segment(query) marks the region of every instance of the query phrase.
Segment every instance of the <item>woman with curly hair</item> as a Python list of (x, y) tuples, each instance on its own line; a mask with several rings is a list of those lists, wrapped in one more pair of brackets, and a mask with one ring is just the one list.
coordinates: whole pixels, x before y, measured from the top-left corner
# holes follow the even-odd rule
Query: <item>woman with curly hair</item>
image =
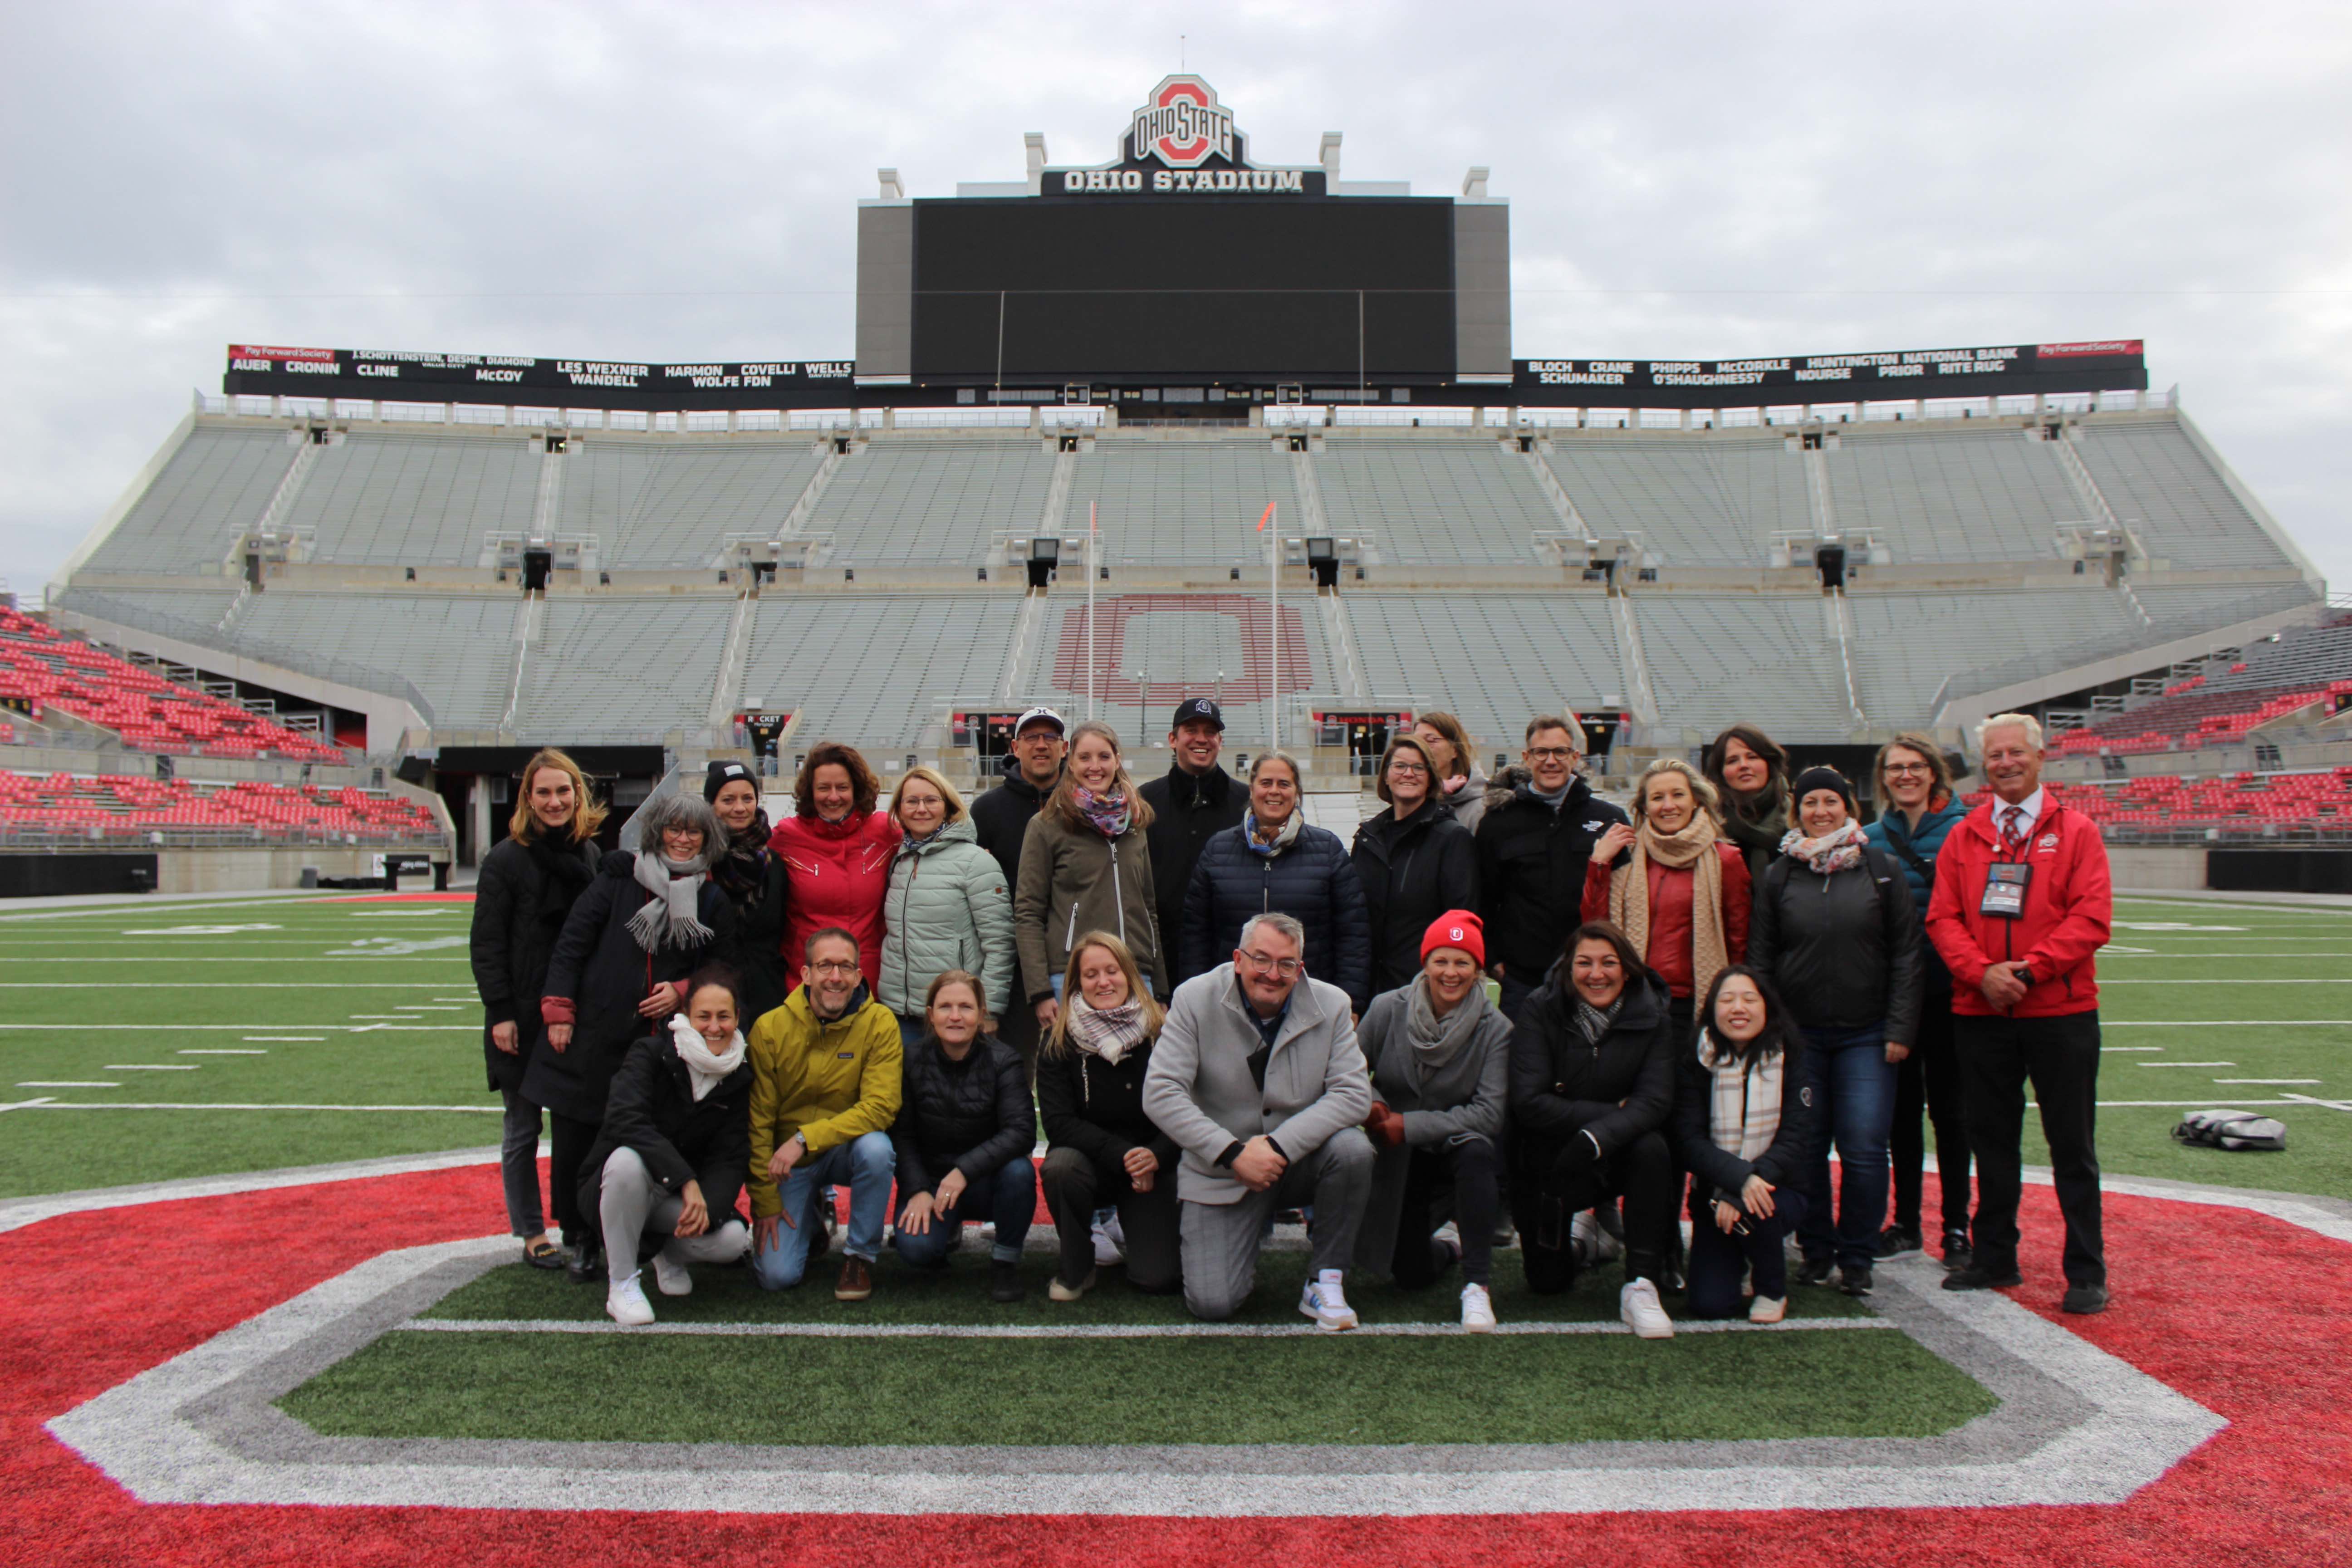
[(856, 748), (831, 741), (821, 742), (807, 753), (793, 785), (794, 815), (777, 826), (768, 847), (785, 863), (788, 909), (781, 952), (786, 994), (800, 984), (804, 944), (814, 933), (832, 927), (849, 931), (858, 943), (860, 966), (870, 994), (877, 988), (883, 934), (883, 907), (900, 830), (877, 806), (880, 792), (877, 777)]

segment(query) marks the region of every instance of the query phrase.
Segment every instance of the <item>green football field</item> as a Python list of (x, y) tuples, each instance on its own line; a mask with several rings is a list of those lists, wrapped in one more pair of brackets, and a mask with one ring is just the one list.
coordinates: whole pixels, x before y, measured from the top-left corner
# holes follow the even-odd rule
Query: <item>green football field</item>
[[(885, 1257), (871, 1302), (835, 1304), (823, 1262), (801, 1290), (765, 1295), (738, 1268), (698, 1269), (692, 1298), (656, 1298), (659, 1331), (610, 1332), (600, 1290), (510, 1263), (494, 1268), (290, 1392), (282, 1408), (328, 1436), (719, 1442), (824, 1446), (1511, 1443), (1786, 1437), (1918, 1437), (1953, 1430), (1999, 1403), (1972, 1376), (1833, 1290), (1798, 1291), (1785, 1329), (1683, 1334), (1645, 1345), (1613, 1329), (1619, 1269), (1604, 1266), (1560, 1298), (1529, 1293), (1514, 1250), (1497, 1254), (1495, 1306), (1508, 1333), (1476, 1340), (1454, 1332), (1452, 1281), (1413, 1295), (1367, 1282), (1349, 1292), (1368, 1329), (1338, 1350), (1294, 1311), (1303, 1258), (1271, 1252), (1236, 1332), (1193, 1332), (1178, 1300), (1138, 1296), (1111, 1280), (1076, 1307), (1046, 1301), (1047, 1254), (1030, 1252), (1024, 1303), (995, 1306), (982, 1289), (983, 1249), (969, 1240), (945, 1277), (917, 1277)], [(325, 895), (1, 913), (0, 1197), (494, 1144), (499, 1131), (465, 954), (469, 903)], [(2147, 900), (2125, 902), (2101, 971), (2105, 990), (2099, 1145), (2109, 1173), (2329, 1194), (2352, 1191), (2352, 912)], [(2289, 1123), (2289, 1152), (2258, 1156), (2186, 1149), (2168, 1136), (2183, 1108), (2257, 1108)], [(1072, 1398), (1072, 1389), (1209, 1390), (1280, 1386), (1276, 1406), (1223, 1400)]]

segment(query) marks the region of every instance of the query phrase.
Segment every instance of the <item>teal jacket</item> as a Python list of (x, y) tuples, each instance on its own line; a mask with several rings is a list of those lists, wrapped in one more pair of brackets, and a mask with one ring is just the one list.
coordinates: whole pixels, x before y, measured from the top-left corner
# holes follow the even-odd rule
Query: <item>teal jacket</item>
[[(1950, 830), (1968, 816), (1969, 808), (1955, 796), (1943, 808), (1927, 810), (1914, 831), (1901, 811), (1890, 808), (1864, 829), (1867, 842), (1880, 848), (1901, 868), (1911, 890), (1914, 907), (1923, 925), (1933, 890), (1932, 872), (1938, 852)], [(1932, 943), (1924, 944), (1928, 992), (1948, 991), (1950, 981)], [(1926, 863), (1926, 871), (1914, 862), (1915, 858)]]
[(1001, 1017), (1021, 1000), (1013, 995), (1015, 953), (1010, 893), (1000, 862), (979, 846), (974, 826), (968, 816), (950, 824), (921, 846), (902, 838), (893, 860), (882, 910), (884, 934), (878, 968), (878, 1001), (903, 1017), (921, 1015), (930, 982), (941, 972), (959, 968), (979, 975), (986, 989), (986, 1011)]

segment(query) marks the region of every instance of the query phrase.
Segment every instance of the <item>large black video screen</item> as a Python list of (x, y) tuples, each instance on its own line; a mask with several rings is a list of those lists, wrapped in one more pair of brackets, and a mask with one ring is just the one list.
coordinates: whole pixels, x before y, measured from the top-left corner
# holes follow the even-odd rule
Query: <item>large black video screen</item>
[(1452, 203), (1441, 198), (1234, 199), (1177, 197), (940, 200), (915, 203), (912, 360), (914, 376), (1038, 382), (1162, 376), (1202, 381), (1300, 381), (1452, 374), (1455, 368)]

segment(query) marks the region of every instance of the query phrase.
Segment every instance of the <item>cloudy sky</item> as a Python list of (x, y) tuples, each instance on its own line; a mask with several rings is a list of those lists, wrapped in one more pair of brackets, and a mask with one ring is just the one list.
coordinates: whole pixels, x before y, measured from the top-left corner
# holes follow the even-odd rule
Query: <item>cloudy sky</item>
[(359, 4), (46, 6), (9, 0), (0, 102), (0, 570), (30, 597), (120, 493), (239, 341), (646, 360), (850, 357), (855, 203), (894, 164), (918, 196), (1022, 174), (1022, 132), (1042, 130), (1055, 163), (1107, 159), (1132, 106), (1181, 58), (1214, 84), (1262, 160), (1312, 163), (1320, 132), (1343, 131), (1346, 175), (1448, 194), (1474, 163), (1513, 204), (1516, 350), (1520, 356), (1704, 358), (2134, 336), (2147, 339), (2151, 366), (2335, 583), (2352, 583), (2352, 203), (2346, 202), (2352, 10), (2339, 5), (1675, 4), (1126, 5), (1113, 8)]

